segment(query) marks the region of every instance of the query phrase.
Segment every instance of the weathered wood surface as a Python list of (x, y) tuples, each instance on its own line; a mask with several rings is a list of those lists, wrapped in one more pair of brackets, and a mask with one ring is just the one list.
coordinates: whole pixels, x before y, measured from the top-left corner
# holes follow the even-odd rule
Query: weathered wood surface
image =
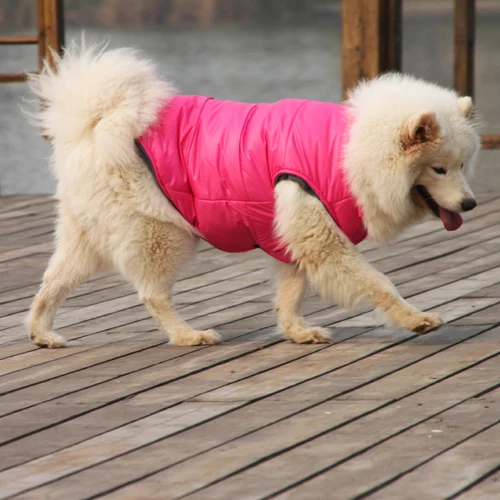
[(500, 416), (500, 197), (482, 196), (480, 206), (466, 217), (466, 224), (456, 233), (446, 233), (437, 220), (411, 228), (397, 243), (382, 249), (367, 241), (360, 246), (368, 259), (392, 278), (403, 295), (419, 307), (439, 311), (450, 324), (424, 337), (376, 326), (367, 311), (349, 312), (323, 303), (310, 293), (303, 306), (309, 322), (332, 327), (335, 341), (331, 346), (297, 346), (284, 341), (275, 332), (269, 267), (261, 252), (229, 256), (203, 245), (197, 263), (184, 270), (176, 287), (176, 303), (183, 316), (198, 328), (217, 328), (226, 340), (220, 346), (187, 348), (169, 346), (129, 285), (111, 273), (80, 285), (63, 304), (55, 325), (71, 342), (67, 350), (39, 350), (27, 340), (22, 324), (52, 249), (53, 201), (44, 197), (0, 197), (0, 498), (39, 499), (175, 499), (355, 499), (500, 499)]

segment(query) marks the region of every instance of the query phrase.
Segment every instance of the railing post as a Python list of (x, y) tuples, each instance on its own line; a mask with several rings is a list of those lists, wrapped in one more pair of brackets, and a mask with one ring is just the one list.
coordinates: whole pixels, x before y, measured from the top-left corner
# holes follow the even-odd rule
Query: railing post
[(343, 0), (342, 56), (343, 86), (344, 98), (349, 89), (353, 87), (361, 78), (372, 78), (384, 71), (401, 69), (401, 0)]
[(467, 95), (473, 97), (474, 91), (474, 56), (475, 34), (475, 0), (454, 0), (454, 85), (457, 91), (462, 95)]
[(63, 0), (37, 0), (38, 33), (39, 63), (40, 71), (42, 68), (44, 59), (47, 58), (49, 64), (53, 65), (52, 57), (49, 48), (53, 48), (56, 52), (61, 53), (64, 42), (64, 27)]
[(386, 0), (386, 7), (385, 5), (386, 14), (383, 18), (387, 21), (381, 26), (382, 34), (386, 32), (385, 57), (382, 65), (385, 71), (393, 70), (394, 71), (401, 71), (402, 67), (402, 0)]

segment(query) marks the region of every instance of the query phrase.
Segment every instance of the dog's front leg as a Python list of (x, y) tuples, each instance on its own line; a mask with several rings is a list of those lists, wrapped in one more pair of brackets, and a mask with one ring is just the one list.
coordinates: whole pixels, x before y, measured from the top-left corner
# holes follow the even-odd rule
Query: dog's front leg
[(297, 265), (279, 262), (277, 265), (277, 284), (276, 311), (278, 315), (280, 329), (283, 333), (285, 337), (297, 343), (329, 343), (331, 340), (329, 333), (323, 328), (308, 326), (300, 314), (300, 307), (307, 284), (307, 277), (304, 271), (299, 269)]
[(401, 297), (389, 279), (370, 265), (336, 225), (320, 201), (307, 193), (295, 182), (286, 180), (278, 183), (276, 187), (276, 225), (278, 233), (289, 246), (293, 260), (298, 263), (299, 269), (304, 270), (313, 285), (325, 299), (332, 299), (340, 305), (350, 308), (363, 301), (370, 303), (385, 315), (389, 324), (421, 333), (426, 333), (442, 326), (442, 321), (437, 314), (420, 312)]

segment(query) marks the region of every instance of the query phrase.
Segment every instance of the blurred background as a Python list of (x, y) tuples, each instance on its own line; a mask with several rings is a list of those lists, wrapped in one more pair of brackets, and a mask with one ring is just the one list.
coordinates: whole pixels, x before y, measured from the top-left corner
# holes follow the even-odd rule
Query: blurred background
[[(108, 40), (111, 47), (132, 46), (140, 49), (157, 62), (161, 73), (175, 82), (182, 93), (193, 93), (251, 102), (268, 102), (289, 97), (334, 101), (341, 100), (341, 0), (65, 0), (66, 42), (80, 38), (82, 29), (86, 31), (88, 40)], [(0, 84), (0, 195), (53, 193), (55, 185), (48, 168), (49, 147), (29, 125), (21, 110), (23, 96), (27, 97), (27, 85), (22, 83)], [(403, 71), (448, 86), (453, 84), (453, 0), (404, 0), (403, 5)], [(500, 0), (477, 0), (476, 49), (476, 102), (483, 124), (482, 133), (500, 133)], [(0, 0), (0, 31), (2, 35), (36, 34), (36, 12), (34, 0)], [(37, 51), (35, 46), (0, 46), (0, 72), (35, 70), (37, 66)], [(473, 186), (477, 191), (500, 191), (500, 152), (485, 151), (481, 153), (480, 163)]]

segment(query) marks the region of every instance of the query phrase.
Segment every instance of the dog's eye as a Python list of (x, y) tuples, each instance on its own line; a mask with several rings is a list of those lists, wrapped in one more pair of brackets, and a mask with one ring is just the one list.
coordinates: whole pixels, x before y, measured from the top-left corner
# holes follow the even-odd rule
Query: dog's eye
[(433, 169), (437, 174), (442, 175), (446, 175), (446, 169), (443, 168), (433, 167)]

